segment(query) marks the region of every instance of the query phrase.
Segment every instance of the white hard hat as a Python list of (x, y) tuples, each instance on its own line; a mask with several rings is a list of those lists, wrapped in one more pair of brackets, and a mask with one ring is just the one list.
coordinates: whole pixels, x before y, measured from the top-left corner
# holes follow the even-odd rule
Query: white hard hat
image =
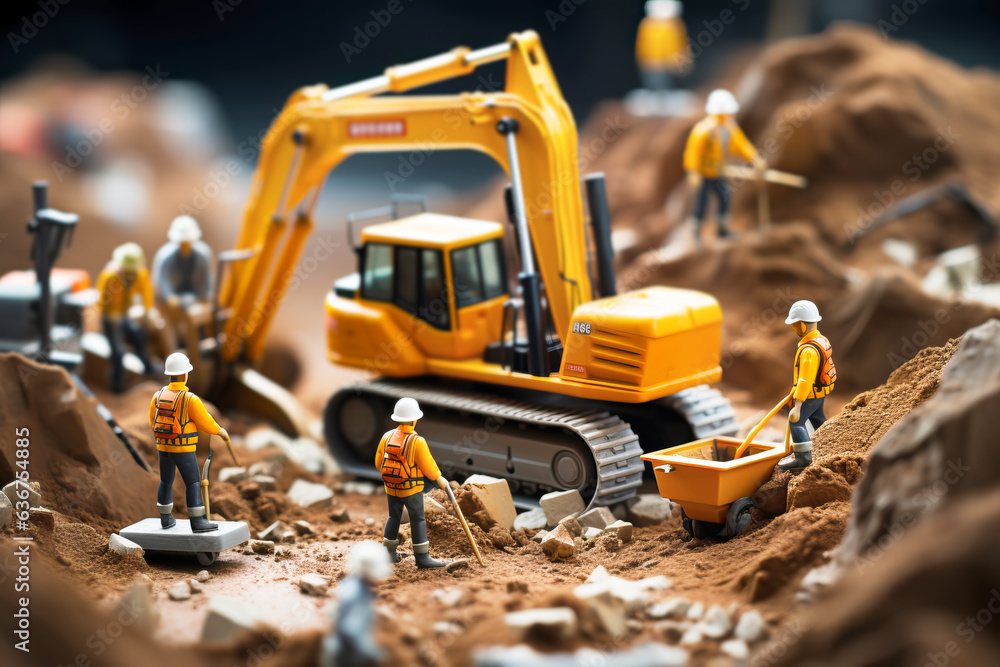
[(192, 242), (200, 240), (202, 235), (200, 228), (197, 222), (193, 217), (186, 215), (181, 215), (173, 219), (168, 232), (168, 239), (173, 242), (179, 243), (184, 242)]
[(355, 544), (350, 550), (347, 557), (346, 567), (348, 575), (361, 577), (372, 581), (379, 581), (387, 579), (393, 574), (392, 564), (386, 546), (370, 540), (366, 540)]
[(135, 271), (145, 265), (145, 256), (143, 250), (137, 243), (130, 242), (118, 246), (113, 250), (112, 257), (113, 261), (117, 263), (127, 270)]
[(739, 105), (732, 93), (724, 89), (716, 89), (711, 92), (707, 99), (705, 107), (705, 113), (709, 115), (734, 114), (739, 111)]
[(423, 414), (419, 407), (418, 403), (414, 398), (405, 397), (398, 400), (395, 406), (391, 419), (394, 421), (403, 423), (415, 421), (423, 417)]
[(645, 11), (646, 15), (659, 19), (671, 19), (681, 16), (683, 7), (681, 2), (677, 0), (650, 0), (645, 3)]
[(813, 323), (821, 321), (821, 317), (817, 307), (813, 302), (806, 300), (801, 300), (792, 304), (788, 316), (785, 321), (786, 324), (791, 324), (802, 321), (802, 322)]
[(188, 357), (184, 354), (180, 352), (176, 352), (169, 355), (165, 362), (165, 369), (164, 374), (172, 376), (180, 375), (191, 372), (193, 368)]

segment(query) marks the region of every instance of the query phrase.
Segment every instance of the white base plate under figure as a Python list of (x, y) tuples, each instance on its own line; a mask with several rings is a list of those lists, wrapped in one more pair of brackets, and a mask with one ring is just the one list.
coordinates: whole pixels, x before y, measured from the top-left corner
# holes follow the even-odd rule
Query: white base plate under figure
[(196, 554), (200, 564), (207, 566), (213, 563), (221, 551), (240, 545), (250, 540), (249, 526), (244, 522), (218, 521), (219, 530), (195, 534), (191, 529), (189, 520), (177, 519), (175, 525), (167, 529), (162, 528), (160, 518), (146, 518), (123, 529), (118, 533), (123, 537), (137, 544), (146, 551), (179, 554)]

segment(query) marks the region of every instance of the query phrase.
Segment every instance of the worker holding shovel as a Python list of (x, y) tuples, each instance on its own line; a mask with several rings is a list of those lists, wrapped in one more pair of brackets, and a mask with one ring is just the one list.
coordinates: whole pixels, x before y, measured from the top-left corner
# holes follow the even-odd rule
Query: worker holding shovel
[(409, 514), (414, 556), (417, 567), (422, 569), (443, 567), (447, 564), (429, 557), (429, 547), (423, 501), (424, 477), (435, 480), (439, 487), (448, 494), (480, 562), (481, 556), (447, 482), (433, 458), (425, 439), (416, 433), (415, 424), (423, 415), (416, 400), (405, 396), (396, 403), (391, 419), (400, 424), (397, 428), (386, 433), (380, 441), (375, 460), (375, 464), (383, 479), (388, 500), (388, 518), (385, 525), (383, 542), (393, 562), (397, 563), (402, 559), (396, 551), (399, 543), (398, 534), (404, 506)]
[(807, 420), (817, 429), (826, 421), (823, 405), (825, 398), (833, 389), (836, 378), (836, 371), (832, 358), (832, 348), (828, 339), (819, 332), (816, 324), (822, 319), (815, 304), (807, 299), (794, 302), (785, 321), (800, 337), (794, 363), (793, 387), (790, 395), (792, 406), (789, 416), (792, 453), (780, 460), (777, 466), (779, 470), (801, 470), (812, 463), (812, 441), (806, 426)]

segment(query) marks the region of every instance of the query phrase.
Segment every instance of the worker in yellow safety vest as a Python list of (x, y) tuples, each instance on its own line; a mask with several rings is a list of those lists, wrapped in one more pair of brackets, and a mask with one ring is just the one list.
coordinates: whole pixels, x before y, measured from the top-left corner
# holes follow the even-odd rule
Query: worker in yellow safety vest
[(644, 89), (655, 91), (665, 91), (671, 88), (674, 76), (686, 72), (691, 61), (688, 51), (686, 28), (681, 17), (683, 8), (682, 3), (676, 0), (649, 0), (645, 5), (645, 16), (640, 23), (636, 41), (636, 57)]
[(423, 500), (424, 478), (434, 479), (440, 488), (445, 489), (448, 483), (433, 458), (425, 439), (416, 433), (415, 424), (423, 415), (416, 400), (405, 396), (397, 401), (391, 419), (400, 424), (397, 428), (384, 434), (377, 449), (375, 464), (382, 476), (388, 501), (388, 518), (385, 525), (383, 542), (394, 563), (398, 563), (402, 557), (396, 552), (399, 542), (398, 535), (403, 509), (407, 509), (409, 517), (414, 556), (418, 568), (440, 568), (447, 564), (430, 557)]
[(200, 432), (217, 435), (227, 444), (231, 442), (227, 431), (218, 424), (207, 411), (201, 399), (189, 391), (186, 385), (188, 374), (193, 368), (188, 358), (182, 353), (173, 353), (165, 361), (165, 373), (171, 381), (154, 395), (149, 406), (148, 421), (153, 432), (159, 456), (160, 478), (157, 499), (157, 506), (161, 519), (161, 525), (165, 530), (177, 524), (173, 516), (172, 488), (176, 470), (180, 471), (186, 490), (187, 509), (192, 532), (207, 532), (217, 530), (219, 525), (208, 520), (201, 493), (201, 483), (196, 452)]
[[(131, 344), (142, 363), (146, 374), (153, 374), (153, 366), (147, 348), (146, 321), (153, 303), (153, 290), (142, 247), (135, 243), (125, 243), (115, 248), (111, 260), (100, 273), (97, 283), (99, 297), (97, 306), (100, 313), (103, 332), (110, 346), (111, 386), (113, 391), (120, 392), (124, 389), (124, 359), (126, 342)], [(134, 305), (137, 296), (145, 309), (143, 324), (135, 322), (128, 318), (129, 309)]]
[(792, 304), (786, 321), (800, 337), (796, 353), (793, 372), (792, 405), (789, 416), (792, 453), (779, 461), (778, 468), (782, 470), (798, 470), (806, 467), (812, 463), (812, 441), (806, 425), (807, 420), (817, 430), (826, 420), (823, 406), (825, 398), (833, 390), (836, 377), (836, 370), (832, 357), (832, 347), (829, 341), (817, 328), (817, 323), (822, 319), (815, 304), (807, 300), (801, 300)]
[(739, 103), (728, 90), (716, 89), (709, 94), (705, 108), (706, 117), (695, 125), (689, 135), (683, 157), (683, 166), (691, 189), (695, 194), (695, 205), (688, 221), (694, 230), (695, 242), (700, 244), (701, 228), (707, 213), (709, 194), (715, 192), (718, 204), (716, 213), (719, 238), (731, 236), (728, 212), (731, 193), (725, 180), (725, 167), (734, 156), (750, 162), (759, 170), (766, 170), (766, 162), (736, 123), (734, 117), (739, 110)]

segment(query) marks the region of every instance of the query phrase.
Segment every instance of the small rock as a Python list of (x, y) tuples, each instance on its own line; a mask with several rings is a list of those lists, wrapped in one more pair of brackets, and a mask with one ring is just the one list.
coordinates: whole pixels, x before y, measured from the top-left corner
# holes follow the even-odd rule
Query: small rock
[(542, 548), (546, 555), (553, 561), (572, 557), (575, 552), (576, 546), (572, 536), (564, 526), (560, 525), (545, 537), (541, 543)]
[(189, 599), (191, 596), (191, 589), (188, 581), (185, 580), (174, 584), (168, 591), (169, 598), (175, 601), (181, 601)]
[(676, 597), (651, 605), (647, 610), (647, 615), (653, 619), (678, 618), (684, 617), (691, 605), (689, 601), (683, 598)]
[(581, 524), (574, 516), (566, 516), (557, 524), (564, 527), (572, 536), (577, 537), (582, 536), (583, 533)]
[(509, 485), (506, 479), (479, 474), (475, 474), (468, 477), (462, 485), (476, 496), (491, 519), (507, 530), (514, 530), (514, 521), (517, 515)]
[(549, 531), (542, 529), (537, 531), (531, 539), (536, 542), (541, 543), (549, 535)]
[(306, 594), (322, 597), (326, 596), (330, 585), (330, 578), (314, 573), (310, 573), (300, 577), (298, 584), (301, 591)]
[(614, 517), (618, 520), (627, 520), (627, 507), (626, 503), (620, 503), (612, 507), (611, 511)]
[(672, 585), (670, 581), (663, 575), (658, 575), (658, 576), (643, 578), (634, 582), (635, 585), (645, 590), (664, 590), (670, 588)]
[(203, 583), (209, 581), (211, 578), (211, 574), (206, 570), (202, 570), (197, 573), (196, 577), (197, 581)]
[(247, 632), (259, 634), (266, 632), (276, 632), (276, 630), (259, 615), (248, 608), (245, 602), (221, 596), (213, 596), (209, 599), (208, 612), (205, 618), (202, 634), (202, 641), (211, 643), (218, 642), (230, 642), (237, 636)]
[(627, 619), (625, 623), (625, 627), (630, 634), (640, 634), (644, 628), (643, 622), (636, 619)]
[(628, 522), (619, 520), (614, 522), (607, 527), (604, 532), (615, 534), (619, 540), (620, 540), (624, 543), (631, 542), (633, 535), (633, 525)]
[(446, 572), (452, 572), (471, 567), (468, 559), (457, 559), (448, 563), (445, 568)]
[(249, 542), (249, 546), (253, 553), (264, 555), (273, 554), (275, 551), (275, 547), (274, 542), (270, 541), (255, 540), (251, 539)]
[(557, 525), (564, 517), (581, 513), (585, 510), (585, 505), (579, 492), (575, 490), (552, 492), (546, 494), (541, 497), (539, 502), (546, 515), (547, 525)]
[(251, 451), (259, 450), (271, 446), (283, 449), (287, 447), (291, 440), (282, 433), (268, 426), (261, 426), (248, 431), (244, 438), (244, 448)]
[(110, 550), (121, 555), (144, 557), (144, 551), (139, 545), (127, 539), (122, 537), (118, 534), (112, 534), (108, 545)]
[(616, 520), (610, 509), (606, 507), (595, 507), (579, 515), (578, 519), (581, 526), (586, 527), (594, 527), (599, 529), (603, 529), (614, 523)]
[(634, 526), (641, 527), (656, 525), (670, 519), (672, 515), (671, 501), (661, 497), (657, 494), (638, 494), (635, 498), (629, 501), (627, 507), (627, 518)]
[(254, 480), (248, 478), (237, 483), (237, 488), (244, 499), (252, 501), (259, 497), (263, 490), (260, 484)]
[(366, 526), (370, 527), (375, 525), (375, 519), (371, 517), (367, 517), (364, 522)]
[(281, 521), (276, 521), (257, 534), (260, 540), (287, 543), (294, 543), (295, 539), (295, 533), (285, 524)]
[(514, 530), (539, 530), (544, 528), (548, 525), (545, 510), (539, 507), (517, 515), (513, 523)]
[(188, 582), (191, 594), (195, 594), (203, 592), (203, 587), (201, 583), (196, 579), (189, 579)]
[(297, 520), (293, 522), (291, 527), (297, 535), (302, 536), (314, 535), (316, 531), (312, 525), (306, 521), (302, 520)]
[(353, 480), (342, 483), (342, 491), (346, 493), (357, 493), (361, 495), (368, 496), (374, 495), (377, 488), (375, 484), (369, 481), (359, 481)]
[(350, 521), (349, 511), (345, 508), (341, 508), (331, 512), (328, 517), (333, 521), (337, 523), (345, 523)]
[(446, 589), (436, 589), (431, 594), (431, 598), (446, 608), (450, 608), (458, 606), (463, 599), (465, 594), (463, 590), (458, 588), (448, 588)]
[(732, 639), (721, 643), (720, 647), (723, 652), (738, 661), (746, 661), (749, 657), (749, 648), (746, 642), (741, 639)]
[(607, 580), (612, 576), (603, 565), (598, 565), (586, 579), (585, 583), (599, 583)]
[(692, 626), (685, 631), (679, 640), (680, 644), (688, 646), (700, 643), (704, 637), (697, 626)]
[(741, 615), (734, 631), (736, 637), (750, 644), (763, 640), (768, 636), (768, 628), (764, 620), (759, 611), (752, 609)]
[(587, 541), (592, 540), (602, 534), (603, 532), (602, 530), (594, 527), (588, 527), (584, 529), (582, 538)]
[(721, 639), (727, 636), (733, 629), (732, 621), (724, 608), (717, 604), (711, 606), (698, 626), (702, 634), (713, 639)]
[(218, 481), (221, 482), (236, 484), (248, 478), (248, 473), (246, 467), (239, 467), (234, 466), (230, 467), (224, 467), (219, 470)]
[(48, 509), (38, 507), (29, 509), (29, 524), (33, 527), (49, 532), (55, 529), (55, 513)]
[(7, 498), (12, 506), (16, 507), (18, 502), (28, 502), (30, 508), (41, 507), (41, 500), (40, 485), (36, 482), (26, 483), (20, 480), (16, 480), (9, 483), (3, 487), (2, 492)]
[(288, 461), (288, 456), (283, 453), (268, 457), (251, 465), (248, 469), (248, 475), (252, 478), (258, 475), (262, 475), (276, 478), (281, 476)]
[(262, 474), (255, 474), (250, 479), (257, 484), (260, 489), (264, 491), (272, 491), (276, 490), (276, 479), (274, 476)]
[(450, 635), (456, 635), (462, 633), (462, 626), (452, 621), (438, 621), (433, 624), (432, 629), (435, 634), (439, 637)]
[(689, 606), (689, 607), (686, 615), (688, 619), (695, 620), (699, 620), (703, 617), (704, 613), (704, 605), (700, 602), (696, 602)]
[(13, 506), (9, 499), (5, 493), (0, 493), (0, 529), (6, 528), (11, 523), (13, 516)]
[(141, 575), (136, 578), (123, 596), (118, 607), (129, 616), (131, 625), (129, 629), (146, 638), (151, 637), (160, 618), (153, 594), (152, 582), (147, 575)]
[(552, 641), (565, 641), (574, 637), (577, 633), (577, 616), (570, 607), (559, 607), (557, 608), (539, 608), (507, 613), (505, 617), (505, 623), (517, 640), (524, 640), (529, 634)]
[(314, 483), (301, 479), (296, 479), (287, 493), (288, 499), (301, 507), (312, 507), (324, 504), (330, 502), (333, 497), (333, 491), (323, 484)]
[(436, 516), (445, 514), (449, 511), (444, 506), (433, 498), (425, 495), (424, 500), (424, 512), (426, 517)]

